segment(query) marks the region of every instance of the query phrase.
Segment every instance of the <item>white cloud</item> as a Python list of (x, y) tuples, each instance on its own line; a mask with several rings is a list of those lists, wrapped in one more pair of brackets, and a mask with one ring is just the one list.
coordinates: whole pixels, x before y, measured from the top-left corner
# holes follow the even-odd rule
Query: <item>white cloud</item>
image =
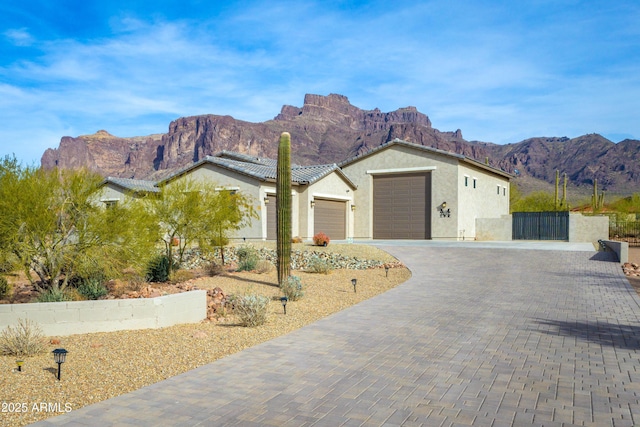
[(6, 30), (3, 34), (11, 43), (17, 46), (30, 46), (34, 42), (34, 38), (31, 35), (26, 28), (21, 28), (19, 29), (12, 29)]

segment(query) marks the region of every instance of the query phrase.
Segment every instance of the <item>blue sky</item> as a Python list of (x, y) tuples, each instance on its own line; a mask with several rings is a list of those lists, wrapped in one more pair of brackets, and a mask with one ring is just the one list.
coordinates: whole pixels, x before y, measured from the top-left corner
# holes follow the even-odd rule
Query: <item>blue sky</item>
[(221, 114), (256, 123), (274, 118), (284, 104), (302, 106), (305, 93), (346, 95), (355, 107), (388, 111), (412, 105), (429, 116), (435, 128), (444, 131), (462, 130), (464, 138), (506, 144), (534, 136), (575, 136), (597, 132), (616, 142), (626, 138), (640, 139), (640, 8), (638, 1), (496, 1), (290, 1), (119, 1), (26, 0), (0, 3), (0, 155), (14, 154), (25, 163), (36, 164), (46, 148), (57, 147), (61, 137), (91, 134), (102, 128), (117, 136), (137, 136), (166, 132), (171, 119), (198, 114)]

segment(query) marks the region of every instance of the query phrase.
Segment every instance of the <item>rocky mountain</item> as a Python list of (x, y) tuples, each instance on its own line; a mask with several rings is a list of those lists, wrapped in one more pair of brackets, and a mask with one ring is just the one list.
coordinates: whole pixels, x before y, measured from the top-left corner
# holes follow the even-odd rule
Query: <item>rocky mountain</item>
[(42, 158), (42, 166), (69, 168), (87, 166), (104, 175), (145, 179), (156, 179), (220, 150), (230, 150), (257, 156), (276, 158), (278, 136), (284, 131), (290, 132), (295, 145), (292, 155), (293, 162), (300, 164), (335, 163), (363, 152), (395, 138), (462, 154), (483, 161), (488, 158), (491, 165), (533, 180), (554, 181), (556, 169), (567, 173), (574, 186), (590, 186), (596, 177), (602, 189), (624, 193), (640, 189), (640, 141), (628, 140), (616, 144), (598, 135), (587, 135), (572, 139), (564, 138), (533, 138), (514, 144), (500, 145), (465, 140), (460, 130), (452, 132), (442, 132), (432, 127), (429, 117), (410, 106), (386, 113), (378, 109), (364, 110), (352, 105), (345, 96), (334, 94), (326, 96), (307, 94), (302, 107), (285, 105), (274, 119), (259, 124), (237, 120), (230, 116), (206, 115), (180, 118), (170, 123), (168, 133), (144, 137), (120, 138), (103, 131), (75, 138), (63, 136), (59, 148), (46, 150)]

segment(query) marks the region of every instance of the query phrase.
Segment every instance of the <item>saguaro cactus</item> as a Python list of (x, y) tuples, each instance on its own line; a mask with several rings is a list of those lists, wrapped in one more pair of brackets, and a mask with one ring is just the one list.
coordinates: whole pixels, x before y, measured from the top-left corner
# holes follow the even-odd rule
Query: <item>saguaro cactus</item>
[(279, 286), (290, 276), (290, 268), (292, 225), (291, 168), (290, 152), (291, 148), (290, 134), (287, 132), (283, 132), (280, 137), (278, 151), (277, 163), (276, 190), (276, 206), (277, 216), (276, 220), (277, 230), (277, 273)]
[(564, 177), (563, 186), (563, 190), (562, 195), (561, 206), (564, 208), (562, 209), (568, 210), (567, 199), (566, 200), (567, 190), (567, 175), (565, 172), (563, 176)]
[(556, 170), (555, 179), (555, 184), (554, 203), (554, 208), (557, 212), (559, 205), (559, 170)]

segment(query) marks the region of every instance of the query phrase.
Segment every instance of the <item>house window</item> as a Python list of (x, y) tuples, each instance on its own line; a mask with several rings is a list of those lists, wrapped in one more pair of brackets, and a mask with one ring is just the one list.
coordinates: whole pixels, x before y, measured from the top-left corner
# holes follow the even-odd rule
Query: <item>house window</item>
[(473, 188), (475, 189), (477, 185), (477, 179), (475, 178), (473, 178)]
[(501, 194), (500, 193), (500, 185), (498, 185), (497, 188), (497, 195)]
[(117, 200), (107, 200), (109, 201), (104, 201), (105, 206), (107, 209), (115, 207), (117, 204)]
[(467, 176), (465, 176), (464, 179), (464, 183), (465, 187), (468, 187), (468, 181), (469, 177)]
[(503, 196), (506, 196), (506, 187), (503, 187)]

